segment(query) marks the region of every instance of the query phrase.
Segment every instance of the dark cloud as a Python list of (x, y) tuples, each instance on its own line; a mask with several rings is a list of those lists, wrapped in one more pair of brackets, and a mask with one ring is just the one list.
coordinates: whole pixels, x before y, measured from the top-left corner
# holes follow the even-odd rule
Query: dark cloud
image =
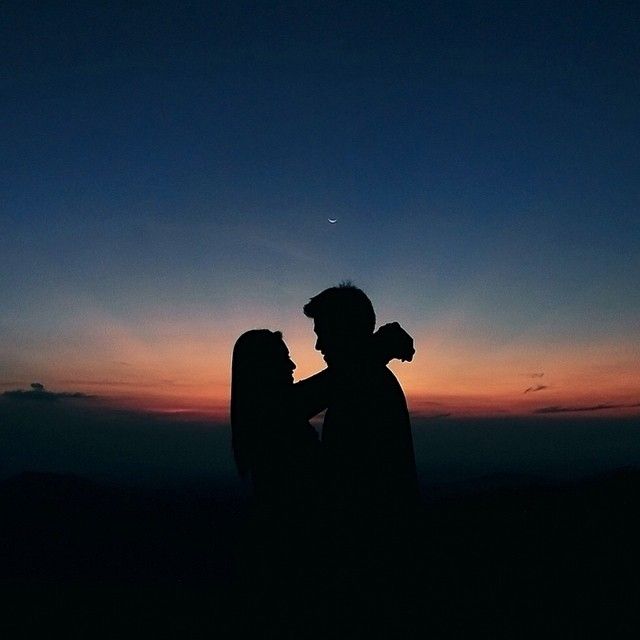
[(546, 385), (542, 385), (538, 385), (532, 386), (528, 388), (524, 391), (525, 394), (529, 392), (535, 392), (543, 390), (548, 388), (548, 386)]
[(5, 391), (2, 395), (6, 398), (16, 400), (41, 401), (50, 402), (65, 398), (91, 398), (92, 396), (79, 392), (55, 392), (47, 391), (43, 384), (35, 382), (30, 384), (31, 390), (26, 390), (20, 389)]
[(624, 408), (633, 408), (640, 407), (640, 403), (626, 404), (602, 404), (579, 407), (572, 407), (552, 406), (544, 407), (534, 410), (533, 413), (538, 414), (566, 413), (571, 412), (584, 412), (606, 410)]
[(545, 375), (544, 372), (533, 372), (535, 373), (530, 373), (520, 374), (522, 375), (529, 378), (541, 378)]

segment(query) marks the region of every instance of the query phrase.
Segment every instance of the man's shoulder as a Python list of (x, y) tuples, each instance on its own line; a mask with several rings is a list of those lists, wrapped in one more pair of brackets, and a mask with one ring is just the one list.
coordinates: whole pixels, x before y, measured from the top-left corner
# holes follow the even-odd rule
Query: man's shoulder
[(336, 388), (348, 394), (354, 393), (363, 394), (372, 399), (378, 397), (382, 399), (391, 396), (399, 396), (404, 399), (404, 393), (400, 384), (395, 375), (387, 366), (378, 363), (371, 365), (367, 364), (343, 370), (336, 379)]
[(386, 366), (382, 366), (376, 369), (376, 374), (383, 383), (392, 386), (400, 386), (399, 382), (397, 378), (393, 372)]
[(396, 425), (405, 424), (409, 419), (407, 403), (404, 392), (394, 373), (386, 367), (382, 367), (375, 373), (375, 382), (371, 385), (367, 403), (367, 412), (373, 422), (377, 424)]
[(386, 366), (381, 366), (373, 374), (374, 386), (379, 393), (386, 397), (390, 395), (397, 396), (404, 400), (404, 392), (395, 374)]

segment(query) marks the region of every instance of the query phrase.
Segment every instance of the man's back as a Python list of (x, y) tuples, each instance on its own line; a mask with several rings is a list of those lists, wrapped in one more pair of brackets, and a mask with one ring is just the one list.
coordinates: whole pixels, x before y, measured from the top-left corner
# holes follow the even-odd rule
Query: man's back
[(322, 439), (326, 483), (331, 499), (347, 509), (397, 510), (414, 503), (418, 495), (415, 463), (409, 416), (403, 391), (393, 373), (381, 364), (364, 361), (336, 376), (335, 389), (325, 416)]

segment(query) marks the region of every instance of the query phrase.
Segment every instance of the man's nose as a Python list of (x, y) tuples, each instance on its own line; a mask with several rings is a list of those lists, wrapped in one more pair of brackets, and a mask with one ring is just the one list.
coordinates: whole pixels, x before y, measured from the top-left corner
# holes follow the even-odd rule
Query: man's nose
[(291, 359), (290, 362), (290, 367), (293, 371), (294, 370), (298, 367), (297, 366)]
[(321, 348), (320, 341), (321, 340), (317, 339), (315, 345), (315, 350), (321, 351)]

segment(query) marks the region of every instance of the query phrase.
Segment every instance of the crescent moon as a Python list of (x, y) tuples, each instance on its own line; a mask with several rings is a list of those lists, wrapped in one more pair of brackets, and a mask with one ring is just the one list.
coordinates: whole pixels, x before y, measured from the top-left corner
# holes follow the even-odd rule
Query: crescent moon
[(328, 218), (328, 222), (332, 224), (335, 224), (337, 221), (337, 219)]

